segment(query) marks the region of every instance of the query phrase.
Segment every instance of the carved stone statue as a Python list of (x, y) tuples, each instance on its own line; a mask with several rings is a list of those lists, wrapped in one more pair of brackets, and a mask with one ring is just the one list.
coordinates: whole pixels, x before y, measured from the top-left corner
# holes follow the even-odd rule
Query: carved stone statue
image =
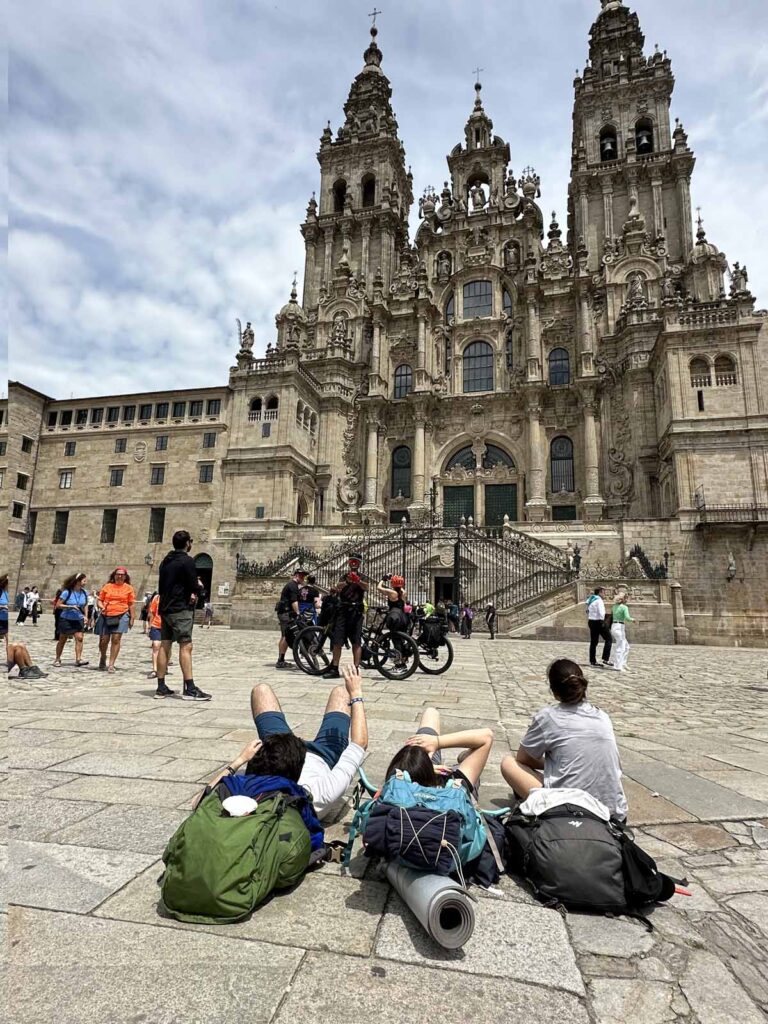
[(731, 274), (731, 279), (732, 283), (731, 288), (733, 294), (738, 294), (746, 291), (748, 278), (746, 267), (741, 267), (739, 262), (735, 262)]
[(628, 283), (628, 289), (626, 301), (626, 305), (634, 305), (645, 303), (644, 285), (644, 279), (642, 274), (635, 272), (629, 276)]
[(486, 196), (481, 184), (477, 183), (470, 188), (470, 195), (473, 212), (483, 210), (486, 204)]
[(447, 282), (451, 275), (451, 257), (449, 253), (445, 251), (443, 251), (438, 254), (437, 261), (437, 274), (438, 280), (442, 283)]
[(347, 342), (347, 318), (341, 311), (334, 316), (332, 332), (332, 341), (336, 344), (345, 345)]
[(674, 300), (676, 297), (676, 291), (673, 279), (670, 275), (666, 275), (662, 280), (661, 285), (661, 289), (662, 299), (667, 300)]
[(247, 322), (241, 338), (241, 348), (246, 351), (251, 352), (254, 346), (254, 332), (251, 325), (251, 322)]
[(507, 273), (515, 273), (519, 270), (520, 264), (520, 258), (519, 249), (516, 243), (510, 242), (504, 247), (504, 268)]

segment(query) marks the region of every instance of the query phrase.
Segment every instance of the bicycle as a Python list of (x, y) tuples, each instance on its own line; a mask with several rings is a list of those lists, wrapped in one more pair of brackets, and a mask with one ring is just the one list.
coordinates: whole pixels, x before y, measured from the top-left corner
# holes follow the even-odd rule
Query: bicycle
[(410, 631), (417, 644), (420, 670), (428, 674), (442, 674), (450, 668), (454, 659), (454, 651), (453, 646), (447, 635), (449, 630), (448, 622), (436, 615), (426, 617), (421, 617), (413, 619)]
[[(372, 623), (363, 625), (361, 668), (374, 668), (388, 679), (402, 680), (410, 677), (418, 666), (419, 658), (416, 641), (406, 633), (386, 629), (384, 614), (388, 610), (379, 606), (370, 609)], [(331, 639), (338, 612), (323, 626), (308, 626), (300, 630), (293, 643), (294, 662), (308, 675), (320, 675), (332, 664)]]

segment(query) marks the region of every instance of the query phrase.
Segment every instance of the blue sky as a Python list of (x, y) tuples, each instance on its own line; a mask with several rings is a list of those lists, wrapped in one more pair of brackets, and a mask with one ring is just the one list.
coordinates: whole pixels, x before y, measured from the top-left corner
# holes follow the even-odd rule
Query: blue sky
[[(9, 268), (10, 375), (56, 397), (224, 383), (236, 349), (235, 317), (253, 321), (257, 353), (274, 339), (274, 316), (289, 294), (292, 272), (303, 268), (303, 244), (298, 228), (320, 176), (315, 154), (325, 122), (338, 127), (351, 80), (360, 70), (368, 35), (370, 0), (162, 0), (33, 0), (12, 13), (9, 79), (10, 207)], [(496, 131), (510, 143), (515, 172), (532, 163), (542, 177), (542, 207), (565, 221), (574, 70), (584, 66), (590, 26), (600, 8), (599, 0), (418, 0), (380, 0), (379, 40), (416, 193), (446, 178), (445, 156), (460, 138), (474, 98), (472, 68), (483, 66), (483, 99)], [(768, 6), (758, 0), (635, 0), (649, 50), (656, 41), (671, 56), (677, 81), (672, 111), (686, 126), (697, 161), (692, 190), (694, 206), (701, 204), (708, 235), (731, 259), (747, 264), (759, 307), (768, 305), (768, 258), (764, 241), (768, 193)]]

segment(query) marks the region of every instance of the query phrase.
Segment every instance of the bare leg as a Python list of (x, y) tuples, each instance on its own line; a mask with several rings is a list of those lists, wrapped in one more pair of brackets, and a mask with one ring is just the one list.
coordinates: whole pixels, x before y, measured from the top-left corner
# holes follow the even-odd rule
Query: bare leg
[(158, 668), (158, 657), (161, 646), (160, 641), (152, 641), (152, 667), (153, 671), (157, 676)]
[(193, 677), (192, 652), (193, 647), (192, 641), (179, 644), (179, 664), (182, 672), (182, 676), (185, 686)]
[(282, 711), (277, 697), (271, 687), (267, 684), (261, 683), (253, 687), (251, 693), (251, 709), (254, 719), (263, 713), (270, 711)]
[(107, 649), (110, 639), (108, 634), (100, 635), (99, 642), (100, 666), (102, 665), (106, 666), (107, 654)]
[[(341, 656), (342, 649), (342, 645), (333, 645), (332, 650), (332, 665), (338, 668)], [(359, 664), (359, 655), (358, 659), (355, 663), (356, 665)], [(358, 647), (358, 651), (360, 650)]]
[(334, 712), (340, 712), (349, 715), (350, 711), (348, 704), (349, 700), (349, 696), (344, 685), (339, 685), (332, 688), (329, 695), (325, 710), (325, 713)]
[(353, 662), (355, 667), (359, 668), (361, 660), (362, 650), (362, 645), (358, 644), (353, 646), (352, 650), (353, 652)]
[(436, 708), (431, 707), (427, 707), (422, 712), (418, 728), (432, 728), (439, 735), (441, 730), (440, 713)]
[(56, 645), (55, 656), (55, 661), (60, 662), (62, 654), (68, 638), (65, 636), (60, 636), (58, 640)]
[(282, 635), (278, 647), (279, 658), (283, 660), (288, 649), (288, 643), (287, 639)]
[(507, 755), (501, 761), (501, 773), (504, 779), (519, 798), (523, 799), (527, 798), (531, 791), (538, 788), (542, 788), (543, 784), (542, 774), (535, 769), (524, 765), (511, 755)]
[(111, 635), (110, 644), (109, 664), (107, 668), (113, 669), (121, 647), (121, 634), (116, 633)]
[(157, 676), (158, 680), (164, 680), (167, 672), (167, 668), (172, 646), (172, 641), (168, 640), (164, 640), (160, 642), (157, 654)]

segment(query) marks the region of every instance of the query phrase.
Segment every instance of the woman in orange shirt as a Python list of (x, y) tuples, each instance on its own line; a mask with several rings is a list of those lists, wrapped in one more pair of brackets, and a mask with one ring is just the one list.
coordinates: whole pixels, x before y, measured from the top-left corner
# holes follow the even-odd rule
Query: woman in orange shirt
[(161, 633), (162, 619), (159, 612), (159, 594), (156, 590), (152, 595), (148, 607), (148, 633), (152, 647), (152, 671), (149, 675), (149, 678), (157, 678), (157, 659), (161, 644)]
[[(120, 649), (122, 635), (133, 627), (135, 615), (134, 611), (135, 593), (130, 583), (130, 577), (125, 567), (117, 567), (110, 576), (108, 581), (98, 594), (98, 605), (100, 614), (96, 630), (100, 637), (99, 644), (100, 656), (99, 669), (111, 673), (115, 672), (115, 663)], [(107, 650), (109, 646), (109, 663), (107, 666)]]

